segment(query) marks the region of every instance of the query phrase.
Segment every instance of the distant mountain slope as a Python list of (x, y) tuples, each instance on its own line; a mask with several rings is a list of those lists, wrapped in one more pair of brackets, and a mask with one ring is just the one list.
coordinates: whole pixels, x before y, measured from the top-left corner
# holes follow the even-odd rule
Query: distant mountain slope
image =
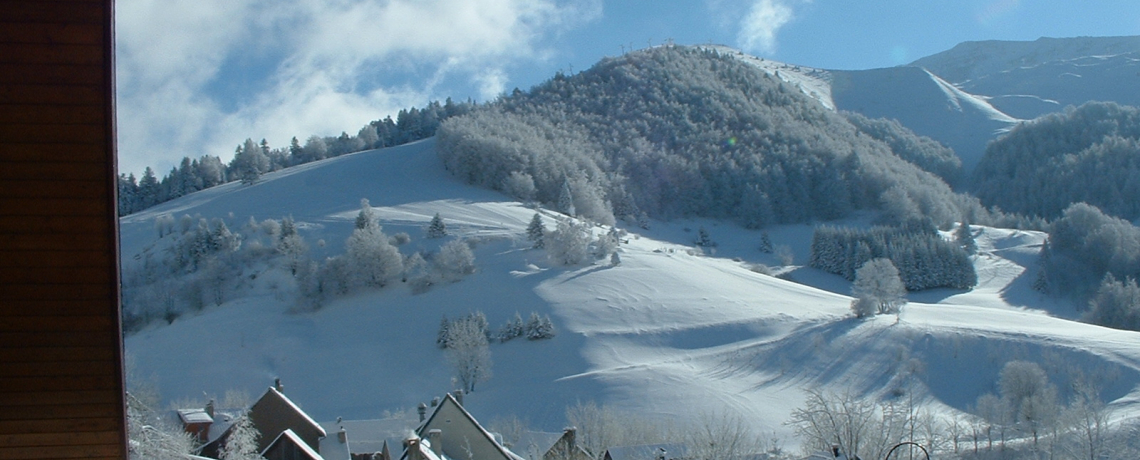
[(996, 109), (983, 99), (964, 92), (935, 75), (918, 67), (896, 67), (859, 71), (832, 71), (832, 97), (838, 109), (856, 112), (868, 117), (895, 119), (916, 133), (939, 141), (952, 148), (962, 161), (962, 168), (969, 172), (980, 161), (988, 141), (1011, 127), (1018, 121)]
[(1035, 41), (991, 41), (965, 42), (947, 51), (920, 59), (909, 65), (925, 68), (968, 92), (987, 97), (992, 105), (1017, 118), (1029, 119), (1060, 110), (1069, 105), (1079, 105), (1089, 101), (1112, 101), (1127, 105), (1140, 105), (1140, 36), (1115, 37), (1042, 38)]

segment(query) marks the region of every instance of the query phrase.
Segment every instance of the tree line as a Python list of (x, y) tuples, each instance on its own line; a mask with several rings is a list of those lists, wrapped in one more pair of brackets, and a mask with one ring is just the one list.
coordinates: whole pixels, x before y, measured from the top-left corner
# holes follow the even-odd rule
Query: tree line
[(820, 226), (813, 232), (809, 266), (841, 276), (850, 281), (856, 280), (856, 272), (868, 262), (880, 258), (888, 260), (894, 265), (907, 291), (916, 291), (941, 287), (960, 289), (969, 289), (977, 284), (977, 276), (969, 254), (958, 242), (946, 241), (928, 221), (913, 221), (897, 227), (876, 227), (865, 229)]
[(271, 148), (264, 138), (259, 143), (250, 138), (237, 146), (233, 159), (228, 163), (223, 162), (220, 157), (208, 154), (196, 159), (185, 157), (163, 177), (159, 178), (153, 168), (147, 167), (139, 178), (129, 172), (118, 177), (119, 215), (127, 215), (191, 193), (233, 181), (255, 182), (262, 174), (301, 164), (364, 150), (399, 145), (433, 136), (443, 120), (466, 113), (476, 106), (472, 101), (456, 103), (449, 98), (442, 104), (434, 100), (422, 109), (415, 108), (399, 110), (395, 120), (390, 116), (368, 123), (353, 136), (344, 131), (338, 136), (310, 136), (302, 143), (295, 136), (287, 147)]

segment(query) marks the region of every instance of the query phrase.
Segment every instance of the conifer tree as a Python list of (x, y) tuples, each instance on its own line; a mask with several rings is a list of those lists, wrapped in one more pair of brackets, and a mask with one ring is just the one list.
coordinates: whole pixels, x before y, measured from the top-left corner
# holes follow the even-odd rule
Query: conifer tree
[(536, 212), (529, 224), (526, 231), (527, 239), (533, 243), (533, 248), (540, 249), (544, 247), (545, 226), (540, 214)]
[(439, 213), (436, 213), (429, 224), (427, 231), (427, 237), (435, 239), (437, 238), (441, 238), (448, 235), (445, 224), (442, 219)]

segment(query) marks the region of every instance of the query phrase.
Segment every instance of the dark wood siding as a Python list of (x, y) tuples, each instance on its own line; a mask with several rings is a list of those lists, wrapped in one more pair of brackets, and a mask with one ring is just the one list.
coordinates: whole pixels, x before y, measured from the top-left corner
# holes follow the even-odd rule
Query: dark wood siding
[(73, 458), (126, 459), (118, 262), (113, 69), (113, 0), (0, 0), (0, 460)]

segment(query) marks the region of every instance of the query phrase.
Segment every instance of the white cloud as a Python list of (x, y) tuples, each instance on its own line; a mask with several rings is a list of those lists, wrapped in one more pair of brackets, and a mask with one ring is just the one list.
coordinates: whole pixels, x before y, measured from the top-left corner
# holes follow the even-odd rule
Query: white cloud
[(737, 39), (741, 47), (748, 50), (770, 53), (775, 52), (777, 43), (776, 36), (780, 29), (793, 19), (793, 9), (786, 1), (776, 0), (757, 0), (740, 22), (740, 28)]
[[(343, 130), (353, 132), (366, 122), (446, 95), (433, 94), (438, 84), (449, 76), (470, 82), (484, 98), (496, 96), (507, 85), (509, 65), (544, 60), (543, 39), (599, 17), (601, 0), (125, 0), (116, 3), (117, 58), (120, 170), (138, 172), (150, 164), (160, 176), (184, 156), (218, 155), (227, 160), (235, 145), (247, 137), (266, 137), (273, 146), (285, 145), (291, 136), (334, 135)], [(421, 73), (426, 70), (433, 77), (397, 85), (384, 78), (388, 72)], [(256, 80), (237, 85), (218, 84), (223, 78), (252, 78)], [(243, 87), (249, 94), (220, 94), (220, 88)], [(258, 63), (253, 70), (234, 64), (246, 62)]]

